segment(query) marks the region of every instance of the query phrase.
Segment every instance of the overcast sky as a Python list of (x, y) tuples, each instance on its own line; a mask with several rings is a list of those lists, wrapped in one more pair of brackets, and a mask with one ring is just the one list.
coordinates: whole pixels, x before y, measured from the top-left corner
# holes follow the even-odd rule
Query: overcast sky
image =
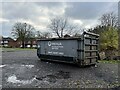
[(72, 22), (79, 25), (82, 28), (86, 28), (86, 29), (94, 27), (99, 24), (99, 20), (98, 20), (102, 14), (109, 12), (113, 12), (117, 13), (118, 5), (118, 3), (116, 2), (80, 2), (71, 2), (67, 3), (63, 2), (35, 2), (37, 3), (31, 2), (24, 3), (22, 2), (4, 2), (6, 3), (2, 3), (2, 10), (1, 8), (2, 13), (0, 13), (1, 17), (0, 15), (0, 23), (2, 26), (2, 35), (5, 36), (11, 36), (11, 33), (12, 27), (16, 22), (21, 21), (19, 22), (24, 22), (28, 23), (32, 25), (37, 29), (35, 30), (39, 30), (43, 32), (49, 30), (46, 28), (49, 23), (50, 23), (50, 18), (57, 16), (64, 16), (71, 19)]

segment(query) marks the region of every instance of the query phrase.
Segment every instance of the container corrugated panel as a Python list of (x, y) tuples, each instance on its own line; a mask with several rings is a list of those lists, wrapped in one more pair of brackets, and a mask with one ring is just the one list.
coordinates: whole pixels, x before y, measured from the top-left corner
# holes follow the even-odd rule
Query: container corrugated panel
[(52, 39), (44, 39), (38, 40), (38, 45), (37, 54), (40, 59), (45, 60), (55, 61), (71, 63), (75, 63), (79, 65), (86, 65), (95, 64), (98, 58), (98, 47), (99, 35), (92, 33), (84, 32), (82, 36), (79, 38), (68, 38)]

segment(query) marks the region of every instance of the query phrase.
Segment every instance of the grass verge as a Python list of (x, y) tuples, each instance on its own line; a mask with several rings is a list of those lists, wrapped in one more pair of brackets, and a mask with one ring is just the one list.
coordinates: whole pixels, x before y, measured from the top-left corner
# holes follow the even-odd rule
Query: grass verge
[(13, 51), (26, 50), (35, 50), (37, 49), (29, 48), (23, 48), (25, 49), (21, 48), (2, 48), (2, 51)]
[(98, 60), (98, 62), (103, 63), (110, 63), (115, 64), (119, 63), (120, 65), (120, 60)]

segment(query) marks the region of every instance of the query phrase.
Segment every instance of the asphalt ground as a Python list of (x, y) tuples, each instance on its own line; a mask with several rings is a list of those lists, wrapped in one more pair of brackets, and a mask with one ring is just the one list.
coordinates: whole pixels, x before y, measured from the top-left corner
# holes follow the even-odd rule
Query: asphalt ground
[(98, 62), (96, 66), (92, 66), (81, 68), (75, 65), (62, 63), (52, 62), (44, 61), (40, 61), (38, 57), (37, 56), (35, 48), (30, 50), (8, 50), (2, 51), (2, 65), (0, 65), (0, 70), (2, 70), (2, 88), (117, 88), (120, 86), (118, 74), (118, 67), (119, 67), (118, 63), (102, 63), (101, 61), (99, 64)]

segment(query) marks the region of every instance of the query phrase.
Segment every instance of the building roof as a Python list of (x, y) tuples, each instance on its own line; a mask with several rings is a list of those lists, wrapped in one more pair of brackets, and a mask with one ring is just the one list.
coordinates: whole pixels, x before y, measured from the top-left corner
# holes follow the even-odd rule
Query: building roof
[(14, 41), (12, 38), (8, 37), (2, 37), (2, 40), (5, 41), (13, 40)]

